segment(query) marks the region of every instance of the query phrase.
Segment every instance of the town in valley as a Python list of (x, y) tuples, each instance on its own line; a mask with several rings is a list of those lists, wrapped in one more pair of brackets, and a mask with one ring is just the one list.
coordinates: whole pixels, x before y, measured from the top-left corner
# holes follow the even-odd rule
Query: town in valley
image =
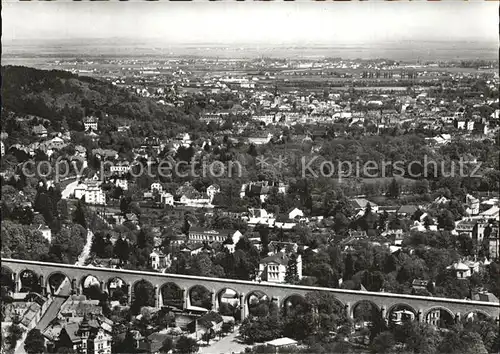
[(371, 47), (356, 49), (331, 46), (269, 46), (222, 44), (159, 46), (138, 46), (129, 52), (114, 49), (112, 41), (82, 40), (82, 44), (3, 44), (2, 65), (1, 166), (1, 239), (2, 353), (217, 353), (496, 353), (500, 352), (499, 118), (499, 64), (497, 43), (461, 58), (458, 48), (449, 57), (439, 55), (441, 42), (430, 43), (434, 50), (415, 56), (387, 48), (366, 56)]

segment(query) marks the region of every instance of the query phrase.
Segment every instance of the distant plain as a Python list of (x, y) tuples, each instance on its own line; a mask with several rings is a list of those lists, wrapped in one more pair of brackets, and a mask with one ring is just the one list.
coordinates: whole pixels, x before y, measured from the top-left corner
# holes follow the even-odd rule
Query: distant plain
[(432, 61), (471, 60), (477, 59), (486, 60), (498, 60), (498, 43), (484, 42), (446, 42), (440, 41), (412, 42), (391, 42), (375, 44), (337, 44), (330, 46), (323, 44), (303, 44), (294, 46), (284, 45), (240, 44), (200, 44), (170, 45), (156, 41), (136, 41), (124, 39), (88, 39), (70, 41), (52, 40), (3, 42), (2, 47), (2, 65), (24, 65), (38, 67), (55, 60), (75, 58), (88, 60), (97, 59), (128, 59), (135, 58), (155, 60), (182, 57), (190, 57), (249, 59), (263, 57), (302, 59), (340, 58), (345, 59), (377, 59), (381, 58), (409, 62)]

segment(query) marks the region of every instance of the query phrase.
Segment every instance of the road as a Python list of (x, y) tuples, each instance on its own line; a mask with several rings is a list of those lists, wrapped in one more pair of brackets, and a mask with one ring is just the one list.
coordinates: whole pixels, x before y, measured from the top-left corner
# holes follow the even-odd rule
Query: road
[(87, 236), (86, 243), (75, 265), (80, 266), (84, 266), (90, 254), (90, 252), (93, 240), (94, 235), (92, 231), (88, 230), (87, 232)]
[(239, 353), (244, 352), (246, 347), (249, 347), (249, 345), (241, 343), (239, 339), (239, 332), (237, 326), (232, 334), (231, 332), (225, 337), (217, 341), (212, 340), (209, 346), (205, 346), (201, 347), (199, 353), (204, 354), (222, 354)]

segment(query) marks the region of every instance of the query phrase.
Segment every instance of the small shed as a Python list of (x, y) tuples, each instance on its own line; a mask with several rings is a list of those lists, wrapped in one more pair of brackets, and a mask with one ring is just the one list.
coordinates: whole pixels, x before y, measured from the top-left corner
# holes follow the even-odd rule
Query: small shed
[(276, 352), (280, 349), (293, 347), (297, 346), (297, 341), (287, 337), (283, 337), (271, 341), (265, 342), (265, 344), (274, 348), (275, 348)]

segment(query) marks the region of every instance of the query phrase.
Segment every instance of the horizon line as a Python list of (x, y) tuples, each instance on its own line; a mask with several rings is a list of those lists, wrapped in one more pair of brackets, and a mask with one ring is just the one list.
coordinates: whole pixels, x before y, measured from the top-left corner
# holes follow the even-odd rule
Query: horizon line
[[(494, 44), (498, 45), (498, 40), (474, 38), (454, 39), (421, 39), (407, 38), (409, 39), (399, 38), (401, 39), (371, 40), (355, 40), (343, 41), (335, 40), (330, 43), (327, 41), (320, 41), (298, 40), (294, 42), (250, 41), (182, 41), (177, 42), (173, 41), (169, 43), (160, 43), (166, 46), (193, 45), (212, 45), (216, 46), (225, 45), (232, 45), (237, 46), (248, 45), (271, 46), (315, 46), (334, 47), (338, 45), (367, 45), (394, 44), (406, 44), (414, 42), (437, 43), (467, 43)], [(161, 41), (162, 37), (135, 37), (135, 38), (116, 36), (108, 37), (89, 37), (67, 38), (18, 38), (14, 39), (3, 38), (2, 44), (13, 45), (24, 42), (37, 42), (41, 45), (45, 42), (65, 42), (72, 41), (76, 39), (80, 41), (112, 41), (121, 40), (124, 42), (142, 42)], [(122, 44), (114, 42), (115, 46)], [(81, 43), (74, 43), (73, 45), (77, 46)]]

